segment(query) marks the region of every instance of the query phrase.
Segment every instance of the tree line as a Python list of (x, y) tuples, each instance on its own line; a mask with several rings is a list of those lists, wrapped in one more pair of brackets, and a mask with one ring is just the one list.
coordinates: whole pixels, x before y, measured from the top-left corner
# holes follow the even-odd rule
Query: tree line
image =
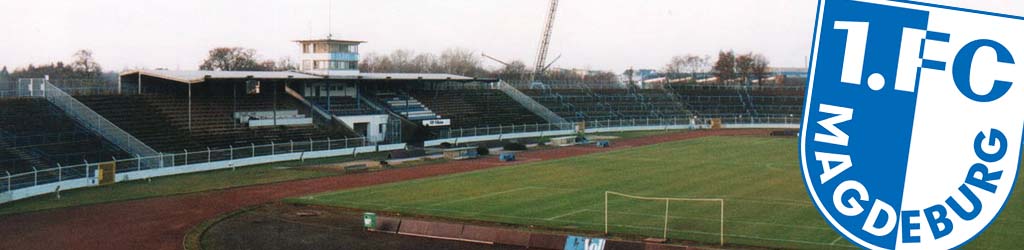
[(5, 66), (2, 71), (7, 79), (0, 79), (1, 80), (12, 80), (22, 78), (41, 78), (48, 76), (54, 79), (92, 79), (100, 82), (104, 82), (110, 80), (112, 74), (116, 76), (116, 73), (110, 72), (105, 73), (99, 63), (94, 59), (93, 54), (90, 50), (83, 49), (75, 52), (72, 56), (72, 60), (69, 64), (59, 61), (55, 63), (36, 65), (31, 64), (23, 68), (17, 68), (8, 73)]
[[(495, 69), (488, 69), (483, 66), (483, 60), (473, 51), (461, 48), (449, 48), (439, 54), (427, 53), (419, 53), (409, 50), (396, 50), (386, 54), (372, 53), (363, 55), (358, 66), (361, 72), (380, 73), (443, 73), (475, 77), (499, 78), (508, 81), (528, 81), (533, 71), (522, 60), (513, 60)], [(693, 81), (700, 75), (712, 74), (721, 82), (739, 81), (746, 82), (757, 79), (764, 79), (770, 75), (769, 61), (764, 55), (751, 52), (740, 54), (730, 50), (719, 52), (717, 57), (713, 62), (711, 57), (690, 54), (671, 57), (659, 75), (675, 78), (691, 77)], [(101, 65), (95, 60), (91, 51), (84, 49), (75, 52), (70, 63), (59, 61), (51, 64), (35, 65), (15, 69), (8, 74), (5, 68), (0, 74), (10, 79), (27, 78), (40, 78), (47, 75), (55, 79), (93, 79), (100, 83), (116, 81), (117, 74), (113, 72), (104, 73)], [(254, 49), (238, 47), (217, 47), (209, 51), (207, 57), (199, 63), (200, 70), (241, 71), (285, 71), (298, 69), (298, 63), (287, 57), (277, 60), (262, 59)], [(554, 68), (546, 71), (534, 79), (549, 82), (566, 81), (584, 83), (607, 83), (618, 82), (618, 74), (608, 71), (571, 70)], [(630, 75), (632, 71), (627, 69), (626, 74)]]
[[(499, 78), (508, 81), (528, 81), (532, 72), (522, 60), (513, 60), (506, 63), (501, 67), (494, 69), (488, 69), (483, 66), (483, 60), (473, 51), (460, 48), (451, 48), (443, 51), (438, 55), (430, 53), (419, 53), (409, 50), (396, 50), (387, 54), (371, 53), (362, 56), (359, 66), (360, 72), (383, 73), (443, 73), (475, 77)], [(552, 82), (608, 83), (617, 82), (617, 75), (610, 71), (586, 71), (582, 72), (555, 68), (547, 70), (540, 76), (536, 76), (536, 80)]]
[(762, 54), (750, 52), (743, 54), (738, 54), (731, 50), (727, 51), (720, 51), (716, 60), (712, 62), (710, 56), (702, 56), (690, 54), (681, 56), (673, 56), (663, 68), (663, 74), (668, 77), (690, 77), (694, 82), (699, 74), (711, 74), (721, 82), (739, 81), (746, 82), (763, 79), (770, 76), (770, 61)]

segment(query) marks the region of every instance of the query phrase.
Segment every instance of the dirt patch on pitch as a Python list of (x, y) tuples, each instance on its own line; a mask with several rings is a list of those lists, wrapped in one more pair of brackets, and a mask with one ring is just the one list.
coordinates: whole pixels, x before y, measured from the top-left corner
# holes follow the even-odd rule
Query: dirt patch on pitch
[(203, 234), (201, 242), (204, 250), (263, 249), (370, 249), (465, 249), (469, 250), (480, 249), (523, 249), (515, 246), (495, 245), (427, 238), (366, 231), (362, 227), (361, 214), (355, 211), (338, 209), (325, 209), (280, 203), (274, 203), (260, 206), (223, 220), (212, 226)]

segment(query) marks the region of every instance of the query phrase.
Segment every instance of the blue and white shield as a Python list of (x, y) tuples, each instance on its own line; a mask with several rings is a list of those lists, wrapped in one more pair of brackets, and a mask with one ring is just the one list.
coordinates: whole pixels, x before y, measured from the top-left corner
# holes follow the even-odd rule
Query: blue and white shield
[(888, 1), (820, 0), (800, 142), (801, 164), (809, 194), (824, 218), (848, 240), (862, 247), (874, 249), (947, 249), (960, 247), (981, 233), (999, 214), (1013, 190), (1018, 171), (1024, 127), (1024, 71), (1016, 61), (1024, 59), (1024, 18), (901, 0)]

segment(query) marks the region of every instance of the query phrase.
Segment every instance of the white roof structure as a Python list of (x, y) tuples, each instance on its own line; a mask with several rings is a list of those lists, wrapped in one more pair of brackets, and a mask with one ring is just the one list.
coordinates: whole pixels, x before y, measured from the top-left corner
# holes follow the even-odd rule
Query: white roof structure
[(134, 70), (124, 72), (119, 75), (122, 76), (138, 74), (151, 77), (191, 84), (201, 83), (208, 79), (220, 80), (253, 78), (254, 79), (277, 79), (281, 80), (288, 79), (306, 80), (321, 79), (340, 79), (387, 80), (451, 80), (462, 81), (475, 80), (475, 78), (457, 75), (447, 74), (419, 73), (361, 73), (349, 75), (338, 75), (327, 77), (320, 75), (289, 71), (209, 71), (201, 70), (191, 71), (169, 70)]
[(422, 73), (357, 73), (359, 74), (347, 75), (339, 75), (331, 76), (330, 79), (354, 79), (377, 80), (474, 80), (474, 78), (464, 76), (448, 74)]
[(243, 79), (251, 77), (258, 79), (322, 79), (323, 77), (309, 74), (287, 71), (206, 71), (202, 70), (194, 71), (162, 70), (135, 70), (126, 72), (119, 74), (122, 76), (137, 74), (157, 78), (175, 81), (190, 84), (200, 83), (208, 79)]

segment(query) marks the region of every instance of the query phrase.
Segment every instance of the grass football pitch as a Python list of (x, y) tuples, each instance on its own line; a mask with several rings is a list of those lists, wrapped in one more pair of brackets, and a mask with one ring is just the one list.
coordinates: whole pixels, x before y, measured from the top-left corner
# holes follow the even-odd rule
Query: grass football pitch
[[(605, 190), (641, 196), (685, 198), (724, 198), (724, 239), (725, 243), (777, 248), (818, 249), (855, 249), (823, 220), (808, 198), (798, 163), (797, 139), (791, 138), (748, 137), (706, 137), (588, 155), (411, 181), (288, 199), (289, 202), (357, 208), (372, 211), (385, 211), (459, 219), (478, 220), (529, 226), (599, 233), (605, 230)], [(666, 202), (640, 200), (611, 196), (608, 202), (608, 228), (613, 236), (638, 237), (661, 237), (665, 227)], [(712, 246), (719, 244), (720, 204), (711, 202), (670, 201), (668, 205), (668, 238), (675, 240), (693, 240)], [(1016, 249), (1016, 240), (1024, 236), (1024, 206), (1018, 193), (1014, 194), (1001, 216), (988, 229), (965, 249)]]

